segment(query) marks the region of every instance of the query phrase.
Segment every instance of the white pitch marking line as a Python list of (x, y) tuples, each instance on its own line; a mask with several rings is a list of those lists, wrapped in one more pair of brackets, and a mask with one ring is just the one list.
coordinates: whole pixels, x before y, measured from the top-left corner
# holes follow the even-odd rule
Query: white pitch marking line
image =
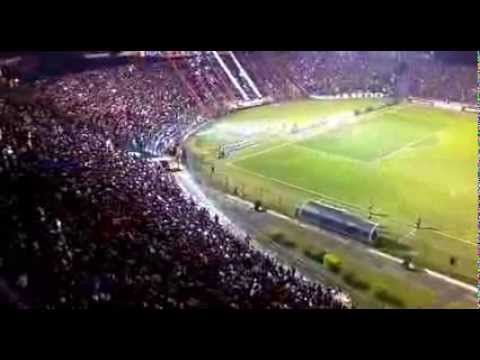
[(360, 160), (355, 159), (348, 157), (336, 154), (323, 151), (319, 150), (316, 150), (306, 146), (298, 144), (294, 143), (296, 144), (290, 144), (294, 147), (296, 147), (309, 152), (316, 154), (325, 155), (331, 158), (337, 158), (346, 161), (356, 163), (368, 163), (368, 162)]
[(267, 176), (248, 170), (233, 163), (230, 163), (230, 166), (240, 170), (241, 171), (248, 173), (254, 176), (262, 178), (276, 182), (285, 186), (291, 187), (301, 191), (310, 193), (340, 204), (346, 205), (352, 208), (358, 208), (358, 206), (339, 200), (318, 192), (298, 186), (272, 177)]
[(286, 146), (290, 144), (289, 142), (286, 142), (279, 144), (257, 152), (243, 156), (244, 157), (239, 157), (233, 160), (236, 162), (240, 161), (266, 153), (270, 152), (279, 148)]
[(433, 136), (434, 136), (434, 134), (430, 134), (428, 135), (423, 137), (419, 139), (412, 142), (408, 143), (400, 148), (381, 157), (379, 157), (373, 160), (373, 162), (378, 162), (395, 156), (405, 151), (412, 149), (412, 147)]
[(374, 249), (368, 249), (367, 251), (370, 253), (383, 257), (399, 264), (402, 264), (403, 262), (402, 260), (398, 258), (385, 253), (379, 251)]
[(445, 281), (463, 288), (473, 293), (477, 293), (478, 291), (477, 287), (470, 285), (455, 279), (449, 277), (431, 270), (425, 268), (425, 272), (431, 276), (434, 277), (441, 279)]
[(404, 239), (406, 239), (410, 237), (415, 234), (417, 229), (415, 229), (411, 230), (411, 231), (400, 238), (399, 238), (398, 242), (402, 243)]
[(437, 233), (455, 240), (462, 242), (471, 246), (477, 246), (477, 244), (460, 238), (455, 237), (446, 233), (436, 230), (435, 230), (432, 232)]
[[(477, 293), (478, 289), (474, 286), (465, 283), (447, 276), (425, 268), (425, 273), (433, 277), (435, 277), (454, 285), (461, 287), (473, 293)], [(368, 252), (386, 258), (399, 264), (403, 263), (402, 259), (387, 254), (374, 249), (369, 249)]]

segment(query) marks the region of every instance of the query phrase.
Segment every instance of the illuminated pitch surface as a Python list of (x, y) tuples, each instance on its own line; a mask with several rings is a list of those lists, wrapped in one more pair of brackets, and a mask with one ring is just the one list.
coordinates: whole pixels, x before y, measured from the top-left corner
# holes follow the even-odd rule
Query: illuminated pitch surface
[[(476, 115), (407, 104), (398, 105), (353, 117), (353, 111), (379, 105), (377, 100), (335, 100), (331, 101), (305, 101), (244, 110), (230, 116), (194, 137), (191, 142), (193, 148), (216, 166), (216, 173), (212, 181), (231, 192), (235, 188), (248, 200), (261, 199), (267, 206), (293, 216), (296, 206), (309, 199), (317, 199), (333, 205), (340, 206), (365, 217), (370, 213), (388, 239), (384, 245), (384, 250), (398, 256), (412, 256), (421, 264), (473, 283), (476, 275), (476, 225), (477, 219), (476, 176), (477, 162)], [(219, 145), (235, 143), (242, 140), (253, 144), (234, 152), (224, 160), (214, 161), (214, 154)], [(420, 217), (421, 230), (414, 227)], [(314, 124), (311, 130), (301, 130)], [(449, 263), (454, 256), (455, 264)]]

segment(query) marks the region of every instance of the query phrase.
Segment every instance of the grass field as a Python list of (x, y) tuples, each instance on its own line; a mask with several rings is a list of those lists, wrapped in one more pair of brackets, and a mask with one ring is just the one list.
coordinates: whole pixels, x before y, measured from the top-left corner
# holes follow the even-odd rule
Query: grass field
[[(303, 201), (315, 199), (344, 208), (366, 218), (370, 212), (375, 222), (379, 223), (383, 240), (379, 245), (385, 251), (398, 256), (411, 256), (419, 264), (472, 283), (476, 282), (477, 199), (476, 194), (477, 128), (475, 115), (412, 105), (406, 103), (380, 109), (358, 116), (353, 116), (353, 111), (381, 105), (379, 100), (304, 101), (256, 108), (242, 111), (229, 116), (191, 138), (189, 147), (197, 157), (199, 169), (207, 180), (228, 192), (235, 192), (250, 200), (260, 199), (269, 207), (291, 216)], [(247, 139), (252, 144), (231, 154), (224, 160), (216, 160), (216, 151), (220, 145), (230, 144)], [(415, 229), (415, 222), (421, 217), (421, 229)], [(216, 167), (213, 175), (210, 170), (212, 163)], [(451, 257), (455, 258), (455, 264), (450, 263)]]

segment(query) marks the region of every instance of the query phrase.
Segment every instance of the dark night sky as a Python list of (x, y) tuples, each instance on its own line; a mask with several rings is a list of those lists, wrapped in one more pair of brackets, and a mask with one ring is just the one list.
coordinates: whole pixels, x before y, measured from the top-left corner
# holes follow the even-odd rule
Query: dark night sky
[(448, 63), (455, 63), (470, 64), (474, 65), (476, 62), (476, 51), (437, 51), (435, 55), (440, 60), (444, 61)]
[[(34, 77), (40, 74), (47, 75), (57, 75), (66, 72), (74, 72), (83, 71), (86, 66), (93, 67), (117, 65), (129, 60), (127, 59), (114, 59), (94, 61), (89, 61), (88, 66), (80, 56), (82, 52), (38, 52), (0, 52), (0, 59), (12, 57), (20, 55), (39, 55), (38, 59), (30, 58), (26, 63), (29, 70), (19, 71), (27, 73)], [(477, 60), (475, 51), (435, 51), (435, 58), (447, 64), (461, 64), (475, 66)], [(32, 61), (37, 65), (31, 65)], [(37, 70), (32, 70), (34, 68)]]

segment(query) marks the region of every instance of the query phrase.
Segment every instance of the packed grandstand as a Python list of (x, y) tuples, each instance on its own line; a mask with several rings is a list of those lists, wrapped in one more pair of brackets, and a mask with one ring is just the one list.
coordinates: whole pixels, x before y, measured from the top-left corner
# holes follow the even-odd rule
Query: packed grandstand
[(469, 104), (475, 103), (475, 72), (465, 65), (448, 65), (427, 57), (399, 56), (392, 58), (364, 52), (185, 52), (171, 56), (160, 53), (129, 54), (120, 61), (114, 56), (101, 59), (101, 66), (83, 65), (81, 70), (68, 70), (52, 75), (33, 76), (3, 66), (0, 83), (0, 218), (0, 291), (2, 302), (16, 308), (49, 308), (141, 307), (159, 309), (207, 308), (265, 309), (350, 308), (341, 291), (307, 279), (294, 268), (284, 265), (273, 256), (252, 245), (250, 239), (235, 234), (179, 187), (173, 174), (160, 163), (130, 156), (132, 148), (146, 150), (157, 156), (176, 154), (186, 133), (197, 127), (243, 107), (315, 96), (349, 93), (380, 93), (391, 96), (410, 96)]

